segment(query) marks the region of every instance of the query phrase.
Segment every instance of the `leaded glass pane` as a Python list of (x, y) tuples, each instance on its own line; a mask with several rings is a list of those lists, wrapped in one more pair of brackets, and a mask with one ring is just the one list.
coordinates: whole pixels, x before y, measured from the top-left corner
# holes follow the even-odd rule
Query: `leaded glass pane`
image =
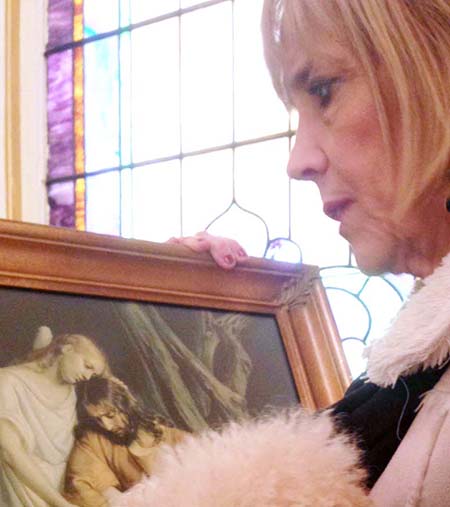
[(360, 340), (356, 338), (343, 339), (343, 347), (344, 351), (351, 373), (352, 378), (355, 378), (362, 374), (366, 369), (367, 360), (365, 359), (363, 355), (365, 347), (364, 343)]
[(118, 171), (92, 176), (86, 177), (86, 227), (88, 231), (114, 235), (120, 234), (120, 175)]
[(260, 20), (262, 4), (261, 0), (235, 0), (235, 7), (235, 132), (237, 140), (249, 139), (288, 130), (288, 116), (282, 104), (274, 91), (263, 56), (262, 39), (260, 25), (255, 20)]
[(131, 58), (132, 128), (132, 150), (134, 162), (140, 162), (170, 155), (178, 152), (180, 147), (179, 134), (179, 64), (178, 19), (170, 19), (169, 20), (136, 29), (132, 34), (131, 43), (132, 54)]
[(172, 236), (180, 236), (180, 161), (171, 161), (133, 169), (132, 180), (132, 219), (133, 229), (132, 234), (134, 238), (156, 241), (165, 241)]
[(258, 143), (237, 148), (235, 155), (236, 179), (236, 201), (245, 208), (251, 210), (262, 218), (267, 225), (272, 238), (289, 236), (289, 181), (284, 168), (287, 164), (288, 154), (288, 140), (285, 138), (263, 143)]
[(119, 81), (118, 58), (118, 38), (116, 36), (94, 42), (86, 45), (84, 51), (84, 70), (85, 122), (85, 171), (90, 172), (105, 168), (117, 167), (120, 163), (119, 152)]
[(84, 28), (84, 37), (90, 37), (97, 34), (107, 32), (116, 29), (119, 25), (119, 0), (84, 0), (83, 4)]
[(73, 87), (72, 83), (73, 57), (72, 50), (67, 50), (62, 52), (53, 54), (48, 57), (47, 70), (47, 86), (48, 94), (47, 99), (49, 156), (48, 163), (49, 171), (53, 178), (69, 176), (73, 174), (74, 159), (73, 142)]
[(179, 9), (179, 0), (129, 0), (131, 16), (131, 23), (137, 23), (175, 11)]
[(232, 202), (233, 194), (232, 155), (232, 150), (226, 150), (203, 155), (184, 158), (182, 164), (182, 186), (183, 192), (182, 197), (183, 235), (191, 235), (206, 228), (208, 224), (226, 210)]
[(319, 192), (315, 184), (311, 182), (291, 181), (291, 217), (292, 239), (301, 246), (305, 263), (323, 266), (339, 264), (347, 264), (349, 255), (348, 244), (338, 233), (339, 223), (325, 216), (322, 211), (322, 204)]
[(119, 101), (120, 111), (119, 115), (120, 119), (120, 161), (122, 165), (129, 165), (132, 161), (132, 139), (131, 135), (132, 129), (132, 99), (131, 76), (131, 36), (130, 32), (124, 32), (119, 37), (120, 64), (119, 71)]
[(321, 276), (324, 283), (327, 287), (339, 287), (345, 290), (356, 294), (360, 292), (367, 281), (367, 275), (363, 274), (357, 267), (341, 265), (342, 266), (327, 266), (321, 269)]
[(74, 181), (64, 181), (66, 182), (57, 183), (50, 185), (48, 189), (48, 196), (50, 211), (50, 224), (65, 227), (74, 227), (75, 223), (74, 206), (75, 208), (75, 196)]
[(182, 16), (181, 23), (181, 73), (182, 147), (185, 152), (207, 147), (226, 144), (232, 142), (232, 45), (231, 3), (226, 2), (206, 9), (201, 9)]
[(119, 10), (120, 26), (122, 27), (129, 26), (131, 23), (131, 9), (130, 0), (119, 0), (120, 4)]
[(302, 263), (302, 252), (300, 246), (291, 240), (284, 238), (274, 238), (276, 239), (271, 239), (266, 250), (265, 254), (265, 258), (279, 261), (295, 263)]
[(402, 299), (396, 291), (381, 277), (370, 277), (368, 282), (361, 294), (361, 298), (370, 310), (372, 318), (372, 327), (370, 335), (368, 337), (368, 342), (373, 339), (384, 335), (391, 323), (393, 319), (400, 309), (403, 303)]
[(121, 214), (121, 236), (129, 238), (133, 237), (133, 169), (123, 169), (121, 172), (121, 194), (120, 198)]
[(48, 25), (49, 29), (48, 46), (50, 48), (70, 42), (73, 37), (72, 0), (50, 0), (48, 4)]
[(181, 8), (185, 8), (200, 4), (201, 3), (202, 3), (206, 0), (180, 0), (180, 2)]
[(230, 208), (225, 213), (217, 218), (209, 227), (207, 231), (217, 235), (236, 239), (244, 248), (249, 255), (259, 257), (263, 257), (268, 239), (268, 232), (264, 221), (258, 216), (252, 212), (243, 208), (235, 203), (230, 206)]

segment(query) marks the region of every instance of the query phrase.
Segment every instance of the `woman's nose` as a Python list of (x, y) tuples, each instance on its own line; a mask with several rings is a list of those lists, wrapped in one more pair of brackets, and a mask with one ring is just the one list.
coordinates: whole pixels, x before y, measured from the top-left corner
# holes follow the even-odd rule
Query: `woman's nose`
[(296, 138), (294, 146), (291, 151), (287, 168), (288, 176), (293, 179), (304, 180), (310, 180), (315, 181), (318, 176), (326, 171), (328, 167), (328, 158), (320, 143), (321, 139), (320, 132), (317, 131), (314, 126), (310, 125), (306, 122), (301, 124), (297, 130)]

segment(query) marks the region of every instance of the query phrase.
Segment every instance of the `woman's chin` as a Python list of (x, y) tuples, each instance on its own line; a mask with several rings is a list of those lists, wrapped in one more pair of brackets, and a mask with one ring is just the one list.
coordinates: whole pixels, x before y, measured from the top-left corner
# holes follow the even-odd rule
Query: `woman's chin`
[(383, 244), (372, 242), (366, 242), (359, 244), (356, 241), (356, 244), (351, 244), (353, 253), (355, 257), (357, 265), (362, 272), (368, 275), (379, 275), (388, 272), (394, 272), (393, 259), (392, 251), (387, 244)]

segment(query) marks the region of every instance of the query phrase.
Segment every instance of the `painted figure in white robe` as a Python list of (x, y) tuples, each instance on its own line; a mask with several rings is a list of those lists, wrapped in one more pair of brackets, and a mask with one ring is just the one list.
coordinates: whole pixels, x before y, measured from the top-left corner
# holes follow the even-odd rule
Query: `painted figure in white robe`
[(68, 334), (56, 337), (43, 347), (36, 350), (23, 362), (19, 364), (0, 368), (0, 505), (7, 507), (68, 507), (72, 505), (60, 494), (67, 460), (73, 444), (73, 431), (76, 421), (76, 402), (75, 383), (102, 374), (108, 369), (105, 356), (89, 338), (81, 335)]

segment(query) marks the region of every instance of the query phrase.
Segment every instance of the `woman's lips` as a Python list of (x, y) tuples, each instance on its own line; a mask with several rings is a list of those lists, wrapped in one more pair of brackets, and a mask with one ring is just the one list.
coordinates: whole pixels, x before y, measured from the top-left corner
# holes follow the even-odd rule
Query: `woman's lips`
[(344, 199), (334, 200), (325, 202), (323, 208), (324, 213), (329, 217), (334, 220), (341, 222), (344, 214), (349, 207), (352, 203), (351, 199), (346, 198)]

